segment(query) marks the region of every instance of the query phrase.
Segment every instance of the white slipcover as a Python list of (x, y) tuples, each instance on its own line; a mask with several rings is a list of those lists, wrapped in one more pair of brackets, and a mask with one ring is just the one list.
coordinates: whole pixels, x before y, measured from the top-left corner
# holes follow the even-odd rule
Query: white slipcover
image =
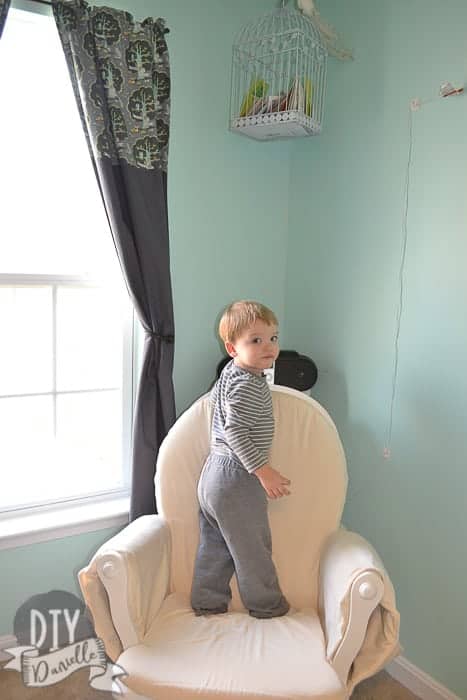
[[(363, 538), (339, 528), (348, 484), (344, 453), (335, 426), (326, 411), (313, 399), (285, 387), (273, 387), (273, 403), (276, 426), (270, 463), (291, 479), (291, 495), (269, 503), (274, 558), (282, 588), (293, 609), (286, 617), (264, 620), (252, 619), (242, 606), (234, 576), (232, 581), (233, 597), (228, 614), (195, 618), (189, 604), (194, 559), (198, 542), (198, 510), (196, 487), (202, 465), (208, 453), (211, 416), (208, 396), (202, 397), (178, 419), (162, 445), (157, 464), (156, 490), (159, 515), (139, 518), (101, 548), (80, 575), (81, 588), (95, 621), (96, 633), (103, 638), (109, 656), (126, 670), (125, 685), (140, 697), (161, 700), (187, 700), (191, 698), (226, 700), (294, 700), (313, 699), (342, 700), (348, 697), (356, 683), (377, 671), (399, 652), (399, 620), (392, 585), (376, 552)], [(351, 586), (360, 574), (371, 572), (385, 585), (382, 598), (369, 608), (365, 620), (356, 621), (351, 613)], [(348, 672), (341, 678), (333, 667), (333, 658), (351, 639), (350, 619), (363, 635)]]

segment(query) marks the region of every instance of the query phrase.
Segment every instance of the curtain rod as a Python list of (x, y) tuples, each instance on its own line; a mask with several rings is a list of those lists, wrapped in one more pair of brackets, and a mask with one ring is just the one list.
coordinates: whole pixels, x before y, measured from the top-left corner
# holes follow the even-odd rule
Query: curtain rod
[(51, 4), (50, 0), (29, 0), (32, 2), (36, 2), (40, 4), (49, 5), (47, 6), (52, 6), (52, 2)]

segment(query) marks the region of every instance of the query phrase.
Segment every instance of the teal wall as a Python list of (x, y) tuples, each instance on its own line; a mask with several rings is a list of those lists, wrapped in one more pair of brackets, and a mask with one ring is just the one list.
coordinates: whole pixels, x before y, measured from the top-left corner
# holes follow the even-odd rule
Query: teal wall
[[(388, 2), (369, 0), (321, 0), (321, 13), (343, 32), (348, 44), (355, 48), (356, 60), (349, 65), (330, 60), (325, 128), (320, 138), (292, 143), (286, 310), (286, 335), (290, 345), (313, 356), (321, 372), (314, 393), (335, 418), (348, 455), (350, 482), (345, 518), (348, 527), (364, 534), (381, 553), (396, 587), (405, 657), (465, 699), (467, 695), (465, 648), (467, 624), (467, 562), (465, 540), (467, 529), (467, 449), (464, 431), (467, 419), (467, 327), (465, 309), (467, 297), (467, 196), (467, 97), (437, 98), (440, 83), (464, 84), (467, 58), (467, 4), (462, 0), (392, 0)], [(408, 104), (416, 96), (432, 100), (413, 115), (413, 146), (410, 180), (407, 257), (391, 459), (384, 460), (391, 394), (406, 174), (409, 145)]]
[[(158, 12), (166, 18), (171, 30), (169, 41), (173, 79), (172, 103), (173, 111), (169, 169), (169, 210), (176, 333), (175, 384), (178, 411), (184, 410), (198, 394), (205, 392), (215, 376), (215, 368), (221, 354), (216, 335), (215, 322), (222, 308), (235, 298), (257, 298), (273, 308), (282, 322), (284, 315), (285, 264), (287, 229), (290, 145), (286, 142), (271, 144), (259, 143), (228, 132), (231, 56), (233, 38), (242, 26), (274, 7), (270, 0), (176, 0), (158, 0)], [(140, 16), (154, 11), (152, 2), (138, 4)]]
[[(175, 384), (179, 412), (206, 390), (214, 378), (216, 365), (221, 355), (215, 332), (215, 321), (222, 307), (236, 297), (258, 298), (274, 308), (282, 321), (284, 312), (285, 267), (290, 149), (288, 143), (260, 144), (227, 132), (229, 105), (231, 49), (234, 36), (242, 26), (272, 8), (269, 0), (172, 0), (142, 1), (117, 0), (112, 5), (131, 10), (137, 19), (155, 15), (165, 17), (170, 31), (168, 38), (172, 76), (172, 101), (169, 173), (169, 209), (176, 334)], [(1, 585), (0, 590), (0, 636), (12, 633), (13, 618), (17, 608), (30, 595), (55, 588), (74, 591), (76, 571), (87, 563), (90, 556), (110, 535), (108, 529), (98, 532), (0, 552)]]

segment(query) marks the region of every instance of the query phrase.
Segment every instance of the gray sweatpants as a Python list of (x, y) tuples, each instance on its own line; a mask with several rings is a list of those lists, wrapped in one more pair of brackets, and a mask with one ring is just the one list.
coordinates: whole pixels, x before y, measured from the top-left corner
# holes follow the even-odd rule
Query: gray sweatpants
[(272, 544), (267, 512), (267, 495), (256, 476), (226, 457), (210, 455), (205, 463), (198, 485), (200, 541), (195, 564), (191, 598), (191, 603), (196, 615), (226, 612), (231, 597), (230, 580), (235, 570), (242, 602), (253, 617), (270, 618), (286, 614), (290, 607), (280, 589), (276, 571), (272, 558)]

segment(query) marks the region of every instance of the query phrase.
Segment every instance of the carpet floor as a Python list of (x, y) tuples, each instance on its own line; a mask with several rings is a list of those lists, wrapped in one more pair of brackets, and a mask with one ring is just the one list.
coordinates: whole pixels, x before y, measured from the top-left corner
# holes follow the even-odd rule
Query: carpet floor
[[(0, 670), (0, 700), (111, 700), (109, 693), (95, 690), (89, 686), (87, 669), (83, 669), (74, 673), (68, 678), (56, 685), (45, 688), (28, 688), (23, 685), (20, 674), (12, 670)], [(352, 695), (352, 700), (418, 700), (417, 697), (393, 679), (386, 672), (382, 671), (370, 679), (363, 682), (357, 687)]]

